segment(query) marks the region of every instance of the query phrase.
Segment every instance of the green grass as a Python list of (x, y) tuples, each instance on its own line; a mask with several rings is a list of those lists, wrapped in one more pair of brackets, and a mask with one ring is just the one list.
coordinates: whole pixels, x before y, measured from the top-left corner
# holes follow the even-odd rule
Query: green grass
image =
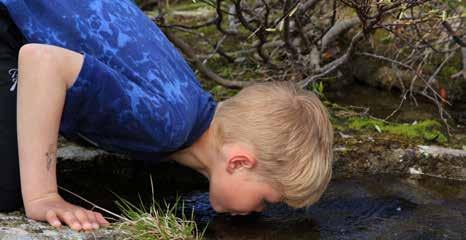
[(129, 237), (125, 239), (152, 240), (156, 239), (167, 240), (184, 240), (188, 239), (197, 240), (203, 239), (204, 233), (207, 227), (207, 226), (200, 232), (194, 219), (193, 210), (188, 218), (185, 214), (184, 209), (184, 203), (181, 203), (181, 217), (176, 216), (176, 212), (180, 205), (180, 198), (177, 198), (173, 205), (168, 204), (165, 202), (162, 208), (154, 199), (153, 185), (151, 176), (152, 202), (151, 206), (147, 209), (140, 198), (140, 206), (138, 207), (115, 194), (119, 200), (115, 202), (122, 212), (123, 217), (120, 225), (120, 229), (127, 233)]
[[(194, 211), (192, 210), (189, 219), (185, 214), (183, 201), (180, 207), (180, 198), (178, 197), (173, 205), (165, 203), (163, 208), (154, 200), (154, 190), (152, 176), (150, 176), (152, 196), (152, 201), (151, 206), (147, 209), (143, 203), (139, 195), (140, 206), (138, 207), (117, 195), (116, 193), (112, 192), (119, 200), (115, 202), (123, 214), (117, 214), (99, 206), (71, 191), (58, 185), (57, 187), (92, 205), (95, 208), (103, 211), (115, 217), (119, 221), (111, 224), (118, 225), (118, 229), (122, 231), (126, 238), (130, 240), (160, 240), (200, 240), (204, 239), (204, 234), (208, 225), (200, 232), (194, 219)], [(181, 209), (181, 218), (176, 215), (177, 209)]]
[(153, 204), (148, 210), (143, 206), (137, 207), (124, 199), (120, 199), (120, 202), (117, 202), (118, 207), (122, 210), (123, 214), (126, 219), (120, 224), (120, 228), (127, 233), (129, 237), (126, 239), (150, 240), (157, 239), (169, 240), (174, 239), (182, 240), (189, 239), (203, 239), (205, 229), (200, 233), (195, 222), (192, 213), (189, 218), (183, 213), (181, 218), (177, 217), (175, 213), (179, 203), (178, 201), (173, 205), (165, 204), (165, 207), (161, 207), (157, 204)]

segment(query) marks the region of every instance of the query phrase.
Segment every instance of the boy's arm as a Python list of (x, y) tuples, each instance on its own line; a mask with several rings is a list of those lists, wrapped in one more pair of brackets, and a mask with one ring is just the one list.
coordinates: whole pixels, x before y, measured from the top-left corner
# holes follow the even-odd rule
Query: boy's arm
[(18, 144), (22, 194), (26, 215), (33, 219), (46, 221), (55, 226), (59, 226), (62, 222), (77, 230), (83, 229), (89, 230), (98, 225), (105, 225), (109, 223), (99, 214), (71, 204), (63, 200), (59, 195), (57, 190), (56, 167), (56, 156), (58, 132), (67, 89), (73, 85), (83, 64), (83, 55), (63, 48), (41, 44), (27, 44), (22, 47), (19, 53), (18, 68), (19, 75), (17, 95), (17, 122)]

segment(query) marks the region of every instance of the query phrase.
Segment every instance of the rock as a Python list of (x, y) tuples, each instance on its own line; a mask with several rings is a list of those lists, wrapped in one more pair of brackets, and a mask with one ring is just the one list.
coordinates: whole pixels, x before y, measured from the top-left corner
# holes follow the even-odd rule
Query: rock
[(84, 161), (92, 161), (98, 159), (112, 158), (123, 159), (129, 159), (129, 157), (125, 155), (107, 152), (103, 150), (95, 148), (96, 147), (82, 145), (74, 142), (68, 141), (64, 138), (60, 137), (58, 141), (57, 154), (58, 162), (63, 161), (68, 161), (70, 160), (79, 162)]
[(446, 156), (465, 157), (466, 159), (466, 152), (465, 150), (457, 149), (446, 148), (437, 146), (430, 146), (420, 145), (419, 147), (419, 151), (424, 154), (430, 154), (436, 157), (441, 156)]
[(127, 235), (115, 227), (102, 228), (91, 232), (75, 231), (63, 226), (59, 229), (57, 229), (46, 223), (36, 221), (26, 218), (21, 212), (17, 211), (8, 214), (0, 213), (0, 240), (35, 240), (39, 239), (54, 240), (66, 240), (71, 239), (75, 240), (100, 239), (124, 239)]
[(403, 142), (403, 140), (388, 137), (383, 134), (376, 134), (370, 137), (363, 135), (355, 135), (350, 139), (342, 137), (337, 134), (334, 152), (334, 178), (361, 176), (367, 174), (389, 173), (392, 174), (421, 174), (443, 178), (461, 180), (466, 180), (466, 151), (458, 149), (454, 149), (436, 146), (415, 145), (410, 141)]
[(419, 174), (423, 174), (422, 169), (420, 168), (410, 167), (409, 169), (409, 173), (415, 175)]
[(100, 156), (108, 154), (110, 154), (102, 150), (96, 149), (87, 149), (77, 145), (68, 145), (70, 146), (65, 146), (57, 149), (57, 158), (64, 160), (89, 161), (90, 161)]

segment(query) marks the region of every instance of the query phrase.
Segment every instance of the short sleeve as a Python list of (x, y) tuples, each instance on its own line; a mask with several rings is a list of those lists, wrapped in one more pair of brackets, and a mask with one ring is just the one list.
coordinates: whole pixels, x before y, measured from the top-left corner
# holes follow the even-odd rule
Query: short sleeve
[(170, 146), (170, 138), (174, 131), (170, 123), (176, 118), (163, 97), (158, 92), (147, 89), (143, 89), (120, 72), (108, 66), (91, 55), (85, 54), (82, 68), (74, 84), (67, 90), (60, 128), (60, 132), (64, 137), (84, 136), (100, 147), (109, 151), (130, 153), (135, 152), (158, 152), (171, 151), (175, 146)]

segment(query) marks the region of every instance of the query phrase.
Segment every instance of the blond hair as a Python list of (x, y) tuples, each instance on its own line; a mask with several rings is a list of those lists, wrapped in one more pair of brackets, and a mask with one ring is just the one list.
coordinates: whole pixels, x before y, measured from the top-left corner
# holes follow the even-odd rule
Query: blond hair
[(217, 108), (214, 119), (214, 135), (220, 146), (226, 143), (239, 142), (247, 144), (252, 147), (257, 161), (257, 174), (283, 194), (283, 201), (290, 206), (297, 208), (311, 205), (319, 199), (325, 190), (332, 176), (332, 156), (333, 130), (326, 109), (316, 95), (311, 92), (299, 88), (291, 82), (267, 82), (252, 85), (243, 89), (235, 96), (222, 102)]

